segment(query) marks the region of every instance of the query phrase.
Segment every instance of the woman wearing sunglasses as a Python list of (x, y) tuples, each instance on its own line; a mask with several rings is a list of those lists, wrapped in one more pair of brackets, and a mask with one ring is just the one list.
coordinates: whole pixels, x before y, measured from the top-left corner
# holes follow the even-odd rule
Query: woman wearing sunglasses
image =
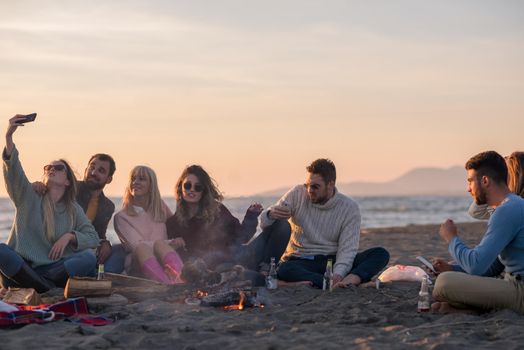
[(166, 224), (169, 237), (173, 238), (172, 243), (178, 250), (184, 261), (195, 258), (200, 258), (204, 260), (208, 267), (213, 268), (224, 263), (236, 263), (239, 257), (241, 244), (247, 242), (255, 232), (258, 224), (258, 217), (264, 208), (259, 204), (253, 204), (248, 209), (242, 224), (230, 212), (221, 202), (224, 198), (209, 175), (200, 165), (192, 165), (185, 168), (178, 180), (175, 187), (175, 195), (177, 203), (176, 213), (167, 220)]
[(92, 274), (95, 269), (96, 261), (95, 255), (87, 248), (96, 248), (99, 240), (97, 233), (79, 205), (75, 202), (76, 190), (76, 178), (69, 164), (64, 159), (54, 161), (44, 167), (43, 181), (47, 188), (46, 195), (40, 196), (35, 192), (26, 176), (19, 159), (18, 151), (13, 142), (13, 134), (25, 120), (25, 116), (17, 115), (10, 119), (6, 135), (6, 144), (3, 154), (3, 172), (8, 194), (16, 209), (14, 222), (6, 244), (0, 244), (0, 275), (3, 287), (14, 287), (33, 288), (40, 293), (55, 287), (64, 287), (69, 276), (86, 276)]
[(160, 196), (156, 174), (152, 169), (146, 166), (136, 166), (131, 171), (123, 199), (123, 208), (114, 217), (114, 228), (128, 254), (126, 258), (125, 268), (128, 273), (142, 275), (147, 278), (166, 284), (173, 284), (181, 282), (179, 277), (183, 264), (167, 238), (165, 221), (172, 213)]

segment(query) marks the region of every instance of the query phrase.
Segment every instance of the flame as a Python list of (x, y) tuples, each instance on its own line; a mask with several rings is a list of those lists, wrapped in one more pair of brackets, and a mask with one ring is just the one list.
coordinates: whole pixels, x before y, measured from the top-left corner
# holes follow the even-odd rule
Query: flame
[(234, 310), (243, 310), (245, 305), (245, 296), (244, 292), (240, 291), (239, 293), (240, 297), (239, 303), (235, 305), (231, 305), (223, 307), (225, 308), (223, 309), (227, 311)]
[(207, 296), (209, 293), (205, 291), (197, 290), (196, 292), (196, 296), (197, 298), (201, 298)]

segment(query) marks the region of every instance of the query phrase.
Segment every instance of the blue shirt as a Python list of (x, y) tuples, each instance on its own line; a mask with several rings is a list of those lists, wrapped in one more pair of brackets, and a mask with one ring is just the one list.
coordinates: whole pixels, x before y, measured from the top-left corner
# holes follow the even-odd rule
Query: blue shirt
[(470, 250), (457, 235), (450, 241), (448, 249), (450, 253), (464, 271), (470, 274), (477, 275), (484, 275), (494, 263), (498, 257), (500, 261), (504, 266), (506, 272), (513, 273), (524, 274), (524, 199), (512, 193), (507, 196), (500, 206), (498, 206), (488, 221), (487, 231), (479, 244)]

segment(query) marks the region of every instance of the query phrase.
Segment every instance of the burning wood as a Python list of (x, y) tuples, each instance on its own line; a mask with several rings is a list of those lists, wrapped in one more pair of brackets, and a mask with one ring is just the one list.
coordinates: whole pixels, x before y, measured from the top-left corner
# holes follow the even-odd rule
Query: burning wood
[(245, 293), (241, 292), (239, 292), (240, 298), (239, 303), (235, 305), (230, 305), (224, 306), (224, 310), (226, 311), (235, 310), (243, 310), (244, 308), (246, 297), (245, 298)]
[(182, 276), (194, 290), (185, 300), (185, 304), (219, 307), (223, 307), (224, 310), (242, 310), (248, 307), (262, 307), (261, 303), (257, 300), (257, 293), (251, 288), (251, 280), (244, 280), (244, 268), (239, 265), (231, 265), (225, 268), (217, 267), (216, 271), (210, 270), (202, 259), (196, 259), (185, 264), (182, 272)]
[(222, 307), (226, 310), (242, 310), (247, 307), (262, 307), (261, 303), (258, 301), (256, 292), (250, 291), (229, 291), (225, 292), (210, 294), (201, 298), (200, 305), (205, 306)]

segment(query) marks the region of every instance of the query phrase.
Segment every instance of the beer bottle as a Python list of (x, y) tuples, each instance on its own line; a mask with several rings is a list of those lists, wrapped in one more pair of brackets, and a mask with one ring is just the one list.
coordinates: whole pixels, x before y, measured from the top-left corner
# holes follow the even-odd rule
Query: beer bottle
[(427, 276), (424, 276), (421, 283), (421, 288), (419, 293), (418, 308), (418, 312), (429, 312), (430, 308), (430, 299)]
[(333, 287), (333, 261), (332, 259), (328, 259), (323, 279), (323, 290), (325, 290), (332, 291)]
[(97, 280), (103, 280), (104, 278), (104, 264), (100, 264), (99, 263), (98, 268)]
[(271, 257), (270, 264), (270, 269), (268, 274), (266, 278), (266, 288), (269, 289), (277, 289), (278, 287), (278, 279), (276, 269), (275, 257)]

